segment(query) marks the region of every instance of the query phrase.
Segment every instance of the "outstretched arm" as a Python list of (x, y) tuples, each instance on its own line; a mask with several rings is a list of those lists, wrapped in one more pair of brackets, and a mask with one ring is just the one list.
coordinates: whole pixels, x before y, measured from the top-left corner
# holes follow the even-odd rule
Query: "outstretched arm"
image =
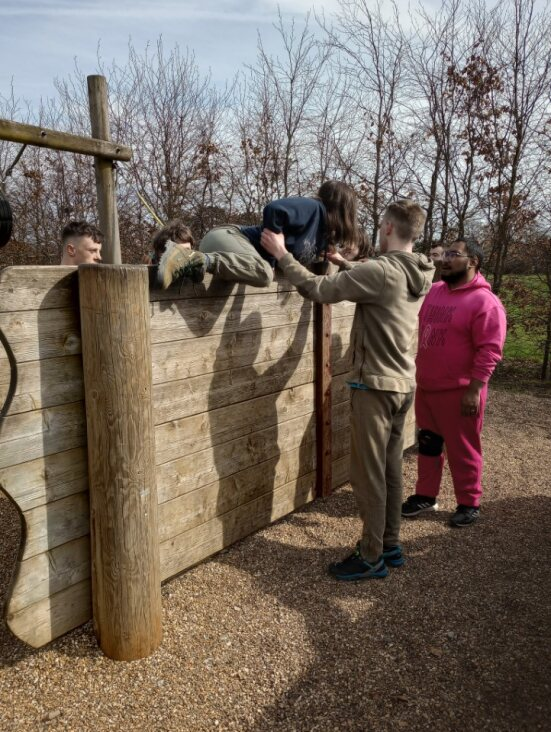
[(334, 303), (346, 300), (354, 302), (374, 302), (380, 296), (385, 284), (385, 272), (381, 263), (375, 260), (359, 264), (353, 268), (344, 270), (332, 275), (324, 276), (316, 276), (301, 265), (294, 258), (285, 248), (285, 240), (283, 235), (264, 229), (262, 233), (261, 244), (277, 261), (286, 278), (297, 287), (301, 295), (313, 301), (324, 303)]

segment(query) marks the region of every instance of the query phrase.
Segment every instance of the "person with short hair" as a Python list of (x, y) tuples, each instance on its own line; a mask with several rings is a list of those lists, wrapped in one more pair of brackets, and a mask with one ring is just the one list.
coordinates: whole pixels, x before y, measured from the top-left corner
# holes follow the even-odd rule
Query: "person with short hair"
[(221, 280), (246, 283), (256, 287), (266, 287), (273, 281), (275, 261), (262, 246), (261, 237), (263, 229), (283, 234), (287, 249), (302, 263), (309, 264), (324, 256), (325, 252), (340, 245), (345, 246), (358, 240), (356, 197), (352, 188), (340, 181), (326, 181), (320, 187), (315, 197), (290, 197), (272, 201), (264, 207), (262, 225), (246, 226), (225, 225), (216, 227), (208, 232), (199, 244), (198, 251), (189, 252), (179, 246), (168, 246), (159, 266), (159, 280), (162, 287), (167, 289), (174, 280), (183, 277), (199, 282), (207, 271)]
[(435, 266), (435, 272), (433, 282), (440, 281), (441, 275), (442, 255), (445, 248), (440, 244), (434, 244), (430, 246), (429, 255), (429, 260), (433, 262)]
[(419, 318), (419, 338), (416, 362), (417, 386), (415, 402), (416, 419), (419, 431), (418, 477), (414, 494), (409, 496), (402, 506), (402, 516), (408, 518), (436, 510), (444, 462), (443, 449), (445, 445), (458, 507), (449, 520), (452, 527), (466, 527), (478, 520), (482, 493), (481, 481), (483, 464), (481, 436), (489, 380), (497, 364), (501, 360), (506, 332), (506, 316), (502, 303), (492, 292), (489, 284), (480, 272), (483, 261), (483, 251), (475, 239), (458, 239), (443, 251), (441, 281), (433, 285), (422, 306)]
[(355, 263), (349, 262), (339, 253), (328, 254), (328, 259), (341, 267), (337, 273), (326, 276), (316, 276), (301, 265), (286, 248), (284, 236), (265, 229), (262, 234), (262, 245), (277, 261), (285, 276), (305, 298), (322, 303), (334, 303), (346, 300), (357, 303), (351, 334), (352, 367), (348, 382), (351, 389), (351, 408), (350, 429), (351, 441), (350, 478), (363, 524), (362, 535), (353, 554), (329, 567), (330, 572), (337, 580), (356, 580), (386, 577), (388, 573), (387, 565), (397, 567), (404, 563), (400, 539), (400, 515), (402, 500), (402, 458), (406, 415), (412, 403), (415, 380), (412, 348), (417, 326), (417, 318), (424, 296), (430, 289), (434, 267), (423, 254), (413, 253), (413, 245), (423, 229), (426, 214), (415, 201), (401, 199), (386, 207), (379, 229), (380, 253), (377, 258)]
[(82, 220), (83, 221), (71, 221), (62, 229), (62, 256), (61, 265), (70, 265), (77, 266), (81, 264), (98, 263), (102, 263), (101, 250), (104, 237), (99, 228), (94, 225)]

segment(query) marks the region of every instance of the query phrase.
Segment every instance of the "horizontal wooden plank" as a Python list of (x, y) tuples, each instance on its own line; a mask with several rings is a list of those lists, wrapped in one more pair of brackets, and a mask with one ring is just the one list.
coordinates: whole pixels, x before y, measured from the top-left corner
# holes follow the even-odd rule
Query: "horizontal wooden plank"
[(207, 335), (222, 334), (227, 337), (232, 333), (307, 321), (311, 319), (312, 305), (295, 292), (241, 295), (227, 299), (218, 298), (151, 303), (151, 340), (153, 344), (190, 338), (202, 337)]
[(310, 442), (297, 449), (287, 452), (216, 482), (159, 505), (159, 537), (161, 542), (236, 508), (278, 488), (287, 483), (315, 470), (315, 442)]
[(90, 527), (89, 504), (88, 491), (72, 495), (25, 512), (23, 516), (26, 526), (26, 540), (22, 556), (23, 560), (49, 550), (73, 540), (88, 535)]
[(201, 284), (194, 284), (185, 280), (174, 283), (168, 290), (159, 289), (156, 277), (157, 267), (150, 267), (150, 302), (163, 302), (177, 300), (215, 298), (227, 298), (238, 294), (242, 295), (275, 294), (293, 291), (296, 289), (276, 271), (273, 283), (266, 287), (259, 288), (239, 283), (225, 282), (207, 274)]
[(278, 519), (313, 499), (315, 494), (315, 473), (311, 473), (287, 484), (273, 492), (264, 495), (223, 515), (204, 523), (165, 542), (160, 544), (161, 574), (163, 579), (173, 576), (240, 539)]
[(12, 612), (8, 605), (7, 622), (12, 632), (19, 638), (33, 647), (38, 648), (84, 623), (92, 617), (91, 594), (90, 579), (86, 579), (19, 611)]
[(332, 403), (334, 407), (344, 402), (348, 403), (350, 399), (350, 386), (348, 385), (349, 377), (349, 371), (333, 376), (331, 385)]
[(195, 339), (192, 346), (188, 339), (156, 344), (152, 345), (153, 383), (157, 384), (234, 368), (301, 355), (313, 351), (313, 331), (312, 322), (305, 321), (300, 323), (256, 330), (246, 330), (231, 333), (228, 337), (219, 334)]
[(332, 433), (332, 456), (335, 461), (350, 453), (350, 430), (348, 426)]
[(84, 407), (82, 401), (70, 404), (9, 416), (3, 421), (0, 433), (0, 468), (11, 466), (63, 451), (84, 446), (86, 439), (86, 433)]
[(73, 266), (34, 266), (10, 266), (0, 271), (0, 312), (11, 312), (46, 309), (78, 308), (78, 268)]
[[(18, 364), (17, 371), (17, 387), (9, 409), (10, 415), (43, 408), (53, 406), (75, 402), (84, 399), (82, 363), (80, 354), (64, 357), (47, 359), (40, 361), (29, 361)], [(2, 403), (2, 395), (7, 394), (11, 376), (9, 366), (6, 359), (0, 358), (0, 403)]]
[(333, 304), (332, 307), (332, 313), (333, 317), (337, 318), (350, 317), (354, 315), (356, 307), (355, 303), (346, 300), (341, 302)]
[(349, 456), (347, 455), (333, 462), (332, 467), (332, 486), (333, 490), (344, 484), (349, 483), (350, 478), (349, 463)]
[(294, 419), (225, 443), (214, 448), (210, 447), (201, 451), (158, 466), (156, 470), (158, 498), (160, 504), (208, 484), (212, 483), (274, 458), (278, 459), (281, 454), (299, 446), (303, 446), (315, 439), (315, 424), (313, 412)]
[(87, 455), (85, 447), (80, 447), (0, 469), (0, 485), (17, 504), (22, 511), (27, 511), (50, 502), (87, 490), (88, 486)]
[(332, 406), (332, 427), (333, 431), (337, 431), (349, 428), (350, 420), (350, 406), (349, 401), (339, 403)]
[(313, 382), (313, 353), (302, 357), (298, 357), (228, 370), (153, 386), (153, 399), (155, 424), (159, 424), (253, 399), (270, 394), (275, 395), (285, 389)]
[(0, 327), (9, 343), (17, 362), (32, 361), (81, 353), (80, 329), (77, 310), (68, 308), (60, 309), (49, 309), (10, 313), (0, 313)]
[(12, 120), (0, 119), (0, 139), (23, 144), (86, 155), (96, 156), (110, 160), (129, 161), (132, 156), (131, 148), (122, 144), (90, 137), (63, 132), (29, 124), (16, 122)]
[(334, 349), (339, 345), (346, 346), (350, 343), (350, 339), (353, 321), (353, 317), (348, 316), (344, 317), (339, 317), (332, 312), (332, 348)]
[(185, 456), (192, 460), (191, 454), (207, 447), (219, 445), (223, 443), (267, 428), (312, 412), (314, 408), (314, 391), (312, 382), (283, 391), (196, 415), (158, 425), (155, 429), (156, 459), (158, 465)]
[(90, 577), (90, 569), (91, 565), (89, 536), (85, 536), (57, 547), (47, 552), (36, 555), (24, 561), (20, 565), (19, 572), (15, 583), (9, 605), (10, 612), (15, 613), (19, 611)]

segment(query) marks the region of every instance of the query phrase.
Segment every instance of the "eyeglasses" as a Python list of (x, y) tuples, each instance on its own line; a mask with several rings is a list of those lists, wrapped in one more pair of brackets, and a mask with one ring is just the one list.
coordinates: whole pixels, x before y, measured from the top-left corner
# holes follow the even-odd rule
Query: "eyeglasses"
[(442, 254), (442, 258), (445, 259), (465, 258), (469, 258), (469, 254), (464, 254), (460, 252), (452, 250), (445, 250)]

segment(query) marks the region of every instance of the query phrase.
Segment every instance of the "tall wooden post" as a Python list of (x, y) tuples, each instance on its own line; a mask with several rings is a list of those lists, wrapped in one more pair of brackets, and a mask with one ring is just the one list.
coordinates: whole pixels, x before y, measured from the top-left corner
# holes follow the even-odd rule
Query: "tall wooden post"
[(332, 424), (331, 375), (331, 305), (314, 303), (314, 332), (315, 366), (316, 381), (315, 387), (316, 431), (316, 459), (317, 479), (316, 492), (318, 496), (325, 497), (330, 495), (332, 490)]
[[(121, 257), (116, 192), (113, 161), (100, 157), (95, 157), (95, 167), (97, 196), (99, 216), (99, 227), (105, 235), (105, 239), (102, 249), (103, 261), (108, 264), (121, 264)], [(92, 137), (110, 142), (107, 88), (106, 78), (102, 76), (87, 76)]]
[(161, 642), (161, 602), (153, 414), (152, 407), (152, 370), (149, 319), (148, 276), (145, 266), (129, 266), (82, 265), (79, 269), (79, 289), (88, 446), (91, 532), (93, 612), (95, 632), (103, 652), (115, 660), (130, 660), (149, 656)]

